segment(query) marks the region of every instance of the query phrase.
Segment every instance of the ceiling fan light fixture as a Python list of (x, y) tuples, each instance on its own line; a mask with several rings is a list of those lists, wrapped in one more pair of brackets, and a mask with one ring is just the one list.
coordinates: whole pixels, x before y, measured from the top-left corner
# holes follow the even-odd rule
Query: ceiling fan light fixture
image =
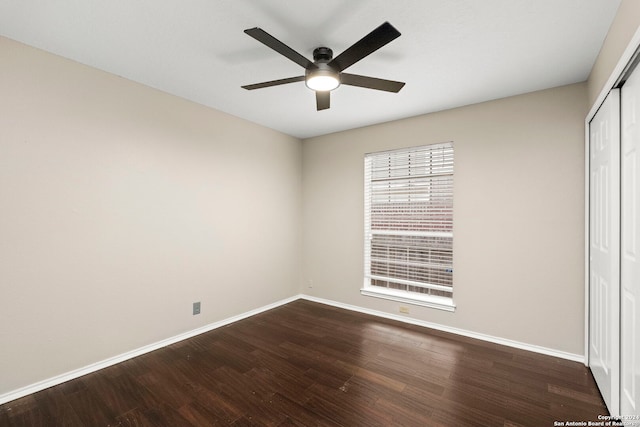
[(324, 70), (321, 69), (308, 72), (306, 78), (305, 83), (308, 88), (317, 91), (331, 91), (335, 89), (340, 85), (340, 81), (337, 73), (330, 70)]

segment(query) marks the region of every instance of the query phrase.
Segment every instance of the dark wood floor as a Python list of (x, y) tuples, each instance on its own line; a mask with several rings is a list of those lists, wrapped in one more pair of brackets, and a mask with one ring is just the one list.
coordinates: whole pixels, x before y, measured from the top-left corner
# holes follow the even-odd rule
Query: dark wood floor
[(287, 305), (0, 406), (0, 426), (13, 426), (350, 426), (553, 426), (554, 422), (597, 420), (598, 415), (607, 413), (590, 373), (582, 364), (356, 313), (302, 300)]

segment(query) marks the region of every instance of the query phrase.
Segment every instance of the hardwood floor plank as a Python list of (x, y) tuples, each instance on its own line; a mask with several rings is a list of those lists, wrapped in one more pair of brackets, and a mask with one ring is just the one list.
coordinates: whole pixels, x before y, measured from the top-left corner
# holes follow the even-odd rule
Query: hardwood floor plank
[[(356, 426), (387, 427), (392, 425), (391, 417), (387, 414), (366, 403), (367, 399), (363, 399), (355, 397), (347, 398), (341, 395), (336, 395), (336, 391), (324, 389), (322, 386), (313, 386), (317, 393), (309, 399), (306, 406), (313, 412), (331, 420), (336, 423), (343, 426)], [(338, 393), (344, 393), (340, 391)]]
[(142, 413), (142, 418), (149, 426), (160, 427), (197, 427), (196, 425), (192, 424), (181, 415), (177, 410), (170, 406), (164, 404), (147, 410)]
[[(475, 427), (502, 426), (507, 422), (503, 418), (475, 408), (466, 407), (465, 405), (453, 402), (441, 406), (433, 411), (431, 418), (434, 421), (447, 426), (466, 427)], [(535, 423), (529, 426), (537, 426), (541, 427), (549, 424)]]
[(413, 402), (403, 399), (391, 401), (384, 398), (379, 398), (375, 404), (376, 408), (390, 415), (392, 425), (397, 426), (444, 426), (443, 424), (433, 421), (432, 416), (432, 409), (417, 405)]
[(205, 406), (204, 406), (197, 402), (193, 402), (180, 408), (178, 411), (182, 417), (194, 426), (205, 427), (228, 425), (230, 423), (225, 420), (218, 418), (215, 413)]
[(62, 425), (70, 427), (82, 427), (83, 423), (73, 409), (63, 392), (63, 389), (54, 387), (43, 391), (42, 393), (38, 393), (35, 397), (44, 418), (57, 425)]
[(151, 423), (138, 408), (130, 411), (117, 417), (113, 422), (119, 427), (121, 426), (126, 427), (155, 427)]
[(81, 391), (67, 395), (66, 398), (69, 403), (75, 411), (83, 426), (92, 425), (108, 425), (110, 421), (114, 419), (117, 415), (110, 410), (98, 396), (96, 396), (92, 390), (86, 389)]
[(0, 406), (0, 425), (10, 427), (21, 426), (271, 426), (275, 427), (298, 426), (436, 426), (552, 426), (554, 421), (597, 421), (598, 415), (608, 415), (590, 371), (582, 364), (415, 326), (302, 300), (288, 304), (43, 391)]
[(214, 421), (224, 424), (230, 424), (242, 417), (243, 413), (241, 409), (236, 406), (234, 401), (228, 395), (213, 390), (214, 385), (203, 385), (212, 383), (207, 381), (202, 383), (203, 386), (197, 386), (195, 390), (194, 399), (190, 405), (196, 408), (207, 408), (208, 412), (211, 413)]
[(286, 419), (281, 422), (278, 426), (291, 425), (308, 427), (306, 426), (319, 426), (336, 427), (341, 425), (313, 411), (307, 407), (306, 402), (301, 404), (278, 393), (273, 397), (273, 408), (280, 413), (287, 415)]
[(402, 392), (406, 386), (406, 383), (397, 380), (391, 377), (367, 368), (358, 368), (355, 373), (352, 382), (356, 380), (360, 380), (372, 388), (377, 389), (387, 390), (395, 392)]
[(248, 420), (258, 420), (270, 425), (276, 425), (281, 422), (286, 418), (286, 414), (277, 413), (272, 404), (275, 393), (268, 384), (258, 381), (254, 378), (250, 378), (245, 375), (230, 368), (223, 367), (216, 371), (215, 377), (221, 390), (227, 396), (232, 400), (233, 404), (243, 415)]

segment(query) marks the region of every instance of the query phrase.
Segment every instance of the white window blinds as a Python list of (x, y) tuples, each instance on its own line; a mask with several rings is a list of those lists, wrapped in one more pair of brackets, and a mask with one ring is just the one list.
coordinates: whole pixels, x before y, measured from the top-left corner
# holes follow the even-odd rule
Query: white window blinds
[(365, 289), (373, 290), (383, 288), (397, 293), (435, 299), (452, 298), (453, 254), (453, 193), (454, 151), (453, 142), (444, 143), (391, 151), (374, 153), (365, 155)]

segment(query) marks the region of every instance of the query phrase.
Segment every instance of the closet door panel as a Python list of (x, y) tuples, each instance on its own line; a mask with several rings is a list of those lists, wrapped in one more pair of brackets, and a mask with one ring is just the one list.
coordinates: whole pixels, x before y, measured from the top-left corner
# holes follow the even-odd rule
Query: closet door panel
[(640, 70), (636, 69), (628, 79), (622, 89), (622, 103), (621, 184), (621, 328), (621, 363), (620, 398), (622, 415), (640, 415), (640, 322), (640, 313), (638, 313), (640, 301), (640, 255), (638, 245), (640, 238), (639, 216), (640, 210), (640, 198), (638, 194), (640, 188), (638, 167), (640, 166), (640, 121), (638, 107), (640, 103)]
[(619, 362), (620, 328), (619, 315), (620, 300), (619, 251), (620, 221), (619, 216), (620, 200), (620, 90), (612, 90), (598, 112), (590, 123), (590, 229), (589, 244), (590, 258), (589, 275), (590, 301), (589, 364), (609, 411), (614, 415), (618, 415), (620, 390)]

